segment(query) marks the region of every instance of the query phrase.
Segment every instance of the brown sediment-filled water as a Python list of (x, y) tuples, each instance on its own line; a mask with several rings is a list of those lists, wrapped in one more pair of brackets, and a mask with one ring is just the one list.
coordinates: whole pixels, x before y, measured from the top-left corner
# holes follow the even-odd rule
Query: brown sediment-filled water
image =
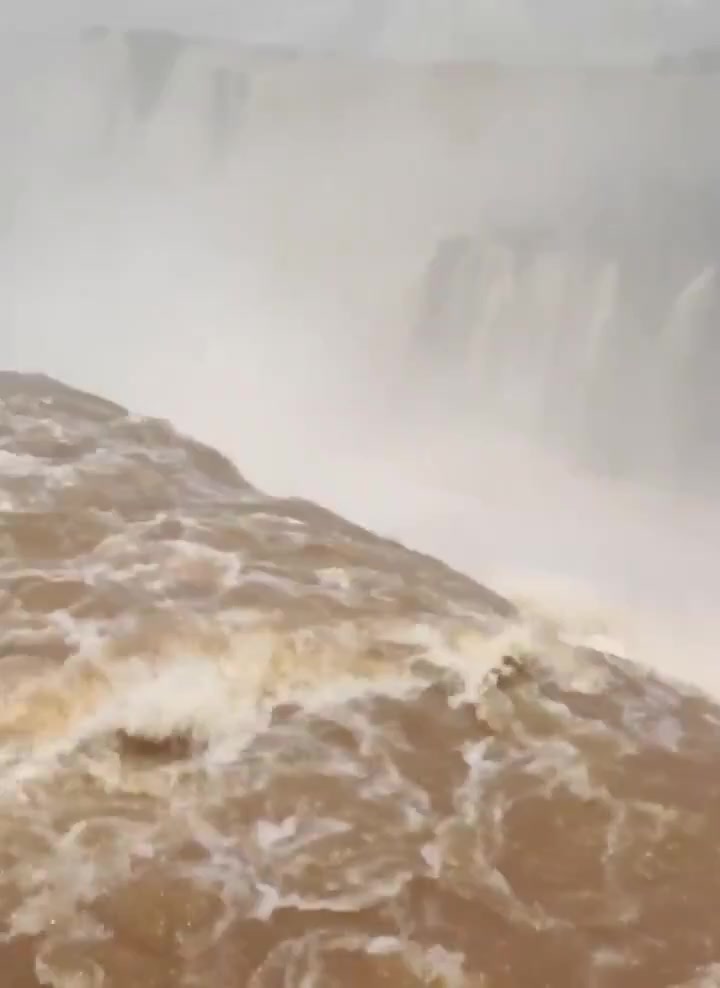
[(716, 985), (720, 972), (720, 782), (720, 709), (710, 700), (621, 659), (568, 645), (550, 627), (445, 565), (378, 537), (302, 499), (270, 498), (251, 486), (223, 456), (176, 433), (172, 427), (40, 376), (0, 373), (0, 965), (7, 988), (181, 988), (331, 988), (335, 986), (465, 988), (649, 988)]

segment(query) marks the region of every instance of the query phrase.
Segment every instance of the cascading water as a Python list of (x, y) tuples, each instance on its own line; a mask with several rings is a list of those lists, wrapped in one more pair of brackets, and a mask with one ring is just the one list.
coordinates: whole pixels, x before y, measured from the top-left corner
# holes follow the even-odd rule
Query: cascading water
[[(94, 31), (82, 36), (16, 42), (0, 61), (0, 680), (0, 969), (11, 988), (401, 988), (579, 988), (686, 988), (719, 984), (720, 709), (698, 686), (720, 692), (717, 658), (720, 519), (717, 509), (717, 199), (716, 76), (648, 69), (573, 71), (400, 63), (184, 41), (173, 34)], [(383, 22), (383, 3), (356, 5), (352, 31), (372, 35)]]
[[(15, 363), (32, 363), (45, 305), (75, 324), (105, 323), (104, 338), (132, 319), (131, 305), (173, 272), (187, 282), (163, 315), (206, 356), (228, 328), (237, 342), (250, 319), (291, 335), (296, 312), (310, 325), (318, 353), (333, 351), (333, 374), (359, 394), (370, 386), (376, 395), (398, 389), (426, 406), (433, 392), (446, 408), (459, 401), (464, 419), (558, 447), (599, 472), (645, 477), (666, 484), (716, 486), (720, 445), (717, 249), (720, 207), (712, 179), (720, 152), (703, 121), (717, 85), (715, 75), (592, 70), (584, 73), (362, 63), (276, 50), (193, 43), (157, 31), (120, 35), (96, 29), (81, 39), (30, 46), (5, 89), (2, 126), (11, 137), (3, 164), (6, 326)], [(23, 276), (41, 265), (50, 284), (39, 299)], [(107, 311), (108, 288), (117, 300), (116, 323)], [(59, 373), (67, 370), (62, 352), (55, 354)]]
[(634, 249), (598, 250), (596, 244), (516, 246), (513, 239), (480, 235), (449, 240), (439, 246), (429, 267), (415, 342), (420, 357), (431, 358), (425, 385), (441, 382), (443, 403), (448, 401), (447, 384), (463, 402), (466, 416), (474, 413), (482, 424), (503, 423), (508, 430), (567, 449), (596, 470), (670, 481), (717, 484), (720, 461), (720, 343), (720, 289), (712, 250), (704, 256), (683, 250), (685, 245), (649, 239)]

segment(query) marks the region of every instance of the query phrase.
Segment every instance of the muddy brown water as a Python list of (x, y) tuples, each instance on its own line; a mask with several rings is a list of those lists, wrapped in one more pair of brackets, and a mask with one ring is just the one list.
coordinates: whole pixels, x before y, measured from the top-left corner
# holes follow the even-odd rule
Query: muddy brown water
[(0, 376), (0, 962), (7, 988), (195, 988), (332, 988), (384, 986), (395, 988), (649, 988), (720, 985), (720, 710), (707, 698), (613, 657), (570, 647), (504, 599), (435, 561), (373, 535), (310, 503), (268, 497), (252, 487), (222, 455), (177, 434), (171, 427), (42, 377), (3, 372)]

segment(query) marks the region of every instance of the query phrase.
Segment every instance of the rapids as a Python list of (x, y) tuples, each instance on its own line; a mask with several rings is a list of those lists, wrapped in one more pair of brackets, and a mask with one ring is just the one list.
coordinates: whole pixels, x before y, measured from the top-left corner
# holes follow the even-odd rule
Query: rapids
[(635, 664), (564, 641), (558, 630), (440, 563), (358, 528), (310, 502), (264, 495), (245, 481), (226, 458), (157, 421), (45, 378), (4, 372), (0, 377), (0, 454), (3, 470), (0, 581), (0, 828), (2, 839), (0, 958), (12, 988), (232, 986), (516, 986), (520, 984), (630, 986), (711, 984), (720, 948), (714, 905), (720, 892), (718, 858), (720, 710), (698, 692), (663, 681)]
[[(705, 988), (720, 983), (718, 824), (720, 523), (717, 132), (718, 77), (713, 67), (675, 64), (572, 68), (428, 63), (102, 28), (2, 40), (0, 67), (0, 806), (0, 961), (9, 988), (326, 988), (391, 984), (400, 988)], [(371, 4), (347, 29), (374, 36), (384, 4)]]

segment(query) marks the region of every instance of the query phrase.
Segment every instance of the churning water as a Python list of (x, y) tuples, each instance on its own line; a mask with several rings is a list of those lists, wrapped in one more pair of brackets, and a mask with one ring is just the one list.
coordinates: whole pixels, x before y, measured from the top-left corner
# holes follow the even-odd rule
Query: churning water
[[(17, 44), (2, 61), (0, 185), (2, 312), (0, 395), (0, 957), (11, 988), (449, 986), (453, 988), (710, 986), (718, 983), (720, 709), (697, 686), (716, 692), (720, 571), (717, 246), (720, 204), (714, 184), (720, 148), (711, 126), (718, 77), (637, 70), (558, 72), (459, 66), (407, 66), (95, 31), (81, 38)], [(358, 527), (299, 495), (344, 512)]]

